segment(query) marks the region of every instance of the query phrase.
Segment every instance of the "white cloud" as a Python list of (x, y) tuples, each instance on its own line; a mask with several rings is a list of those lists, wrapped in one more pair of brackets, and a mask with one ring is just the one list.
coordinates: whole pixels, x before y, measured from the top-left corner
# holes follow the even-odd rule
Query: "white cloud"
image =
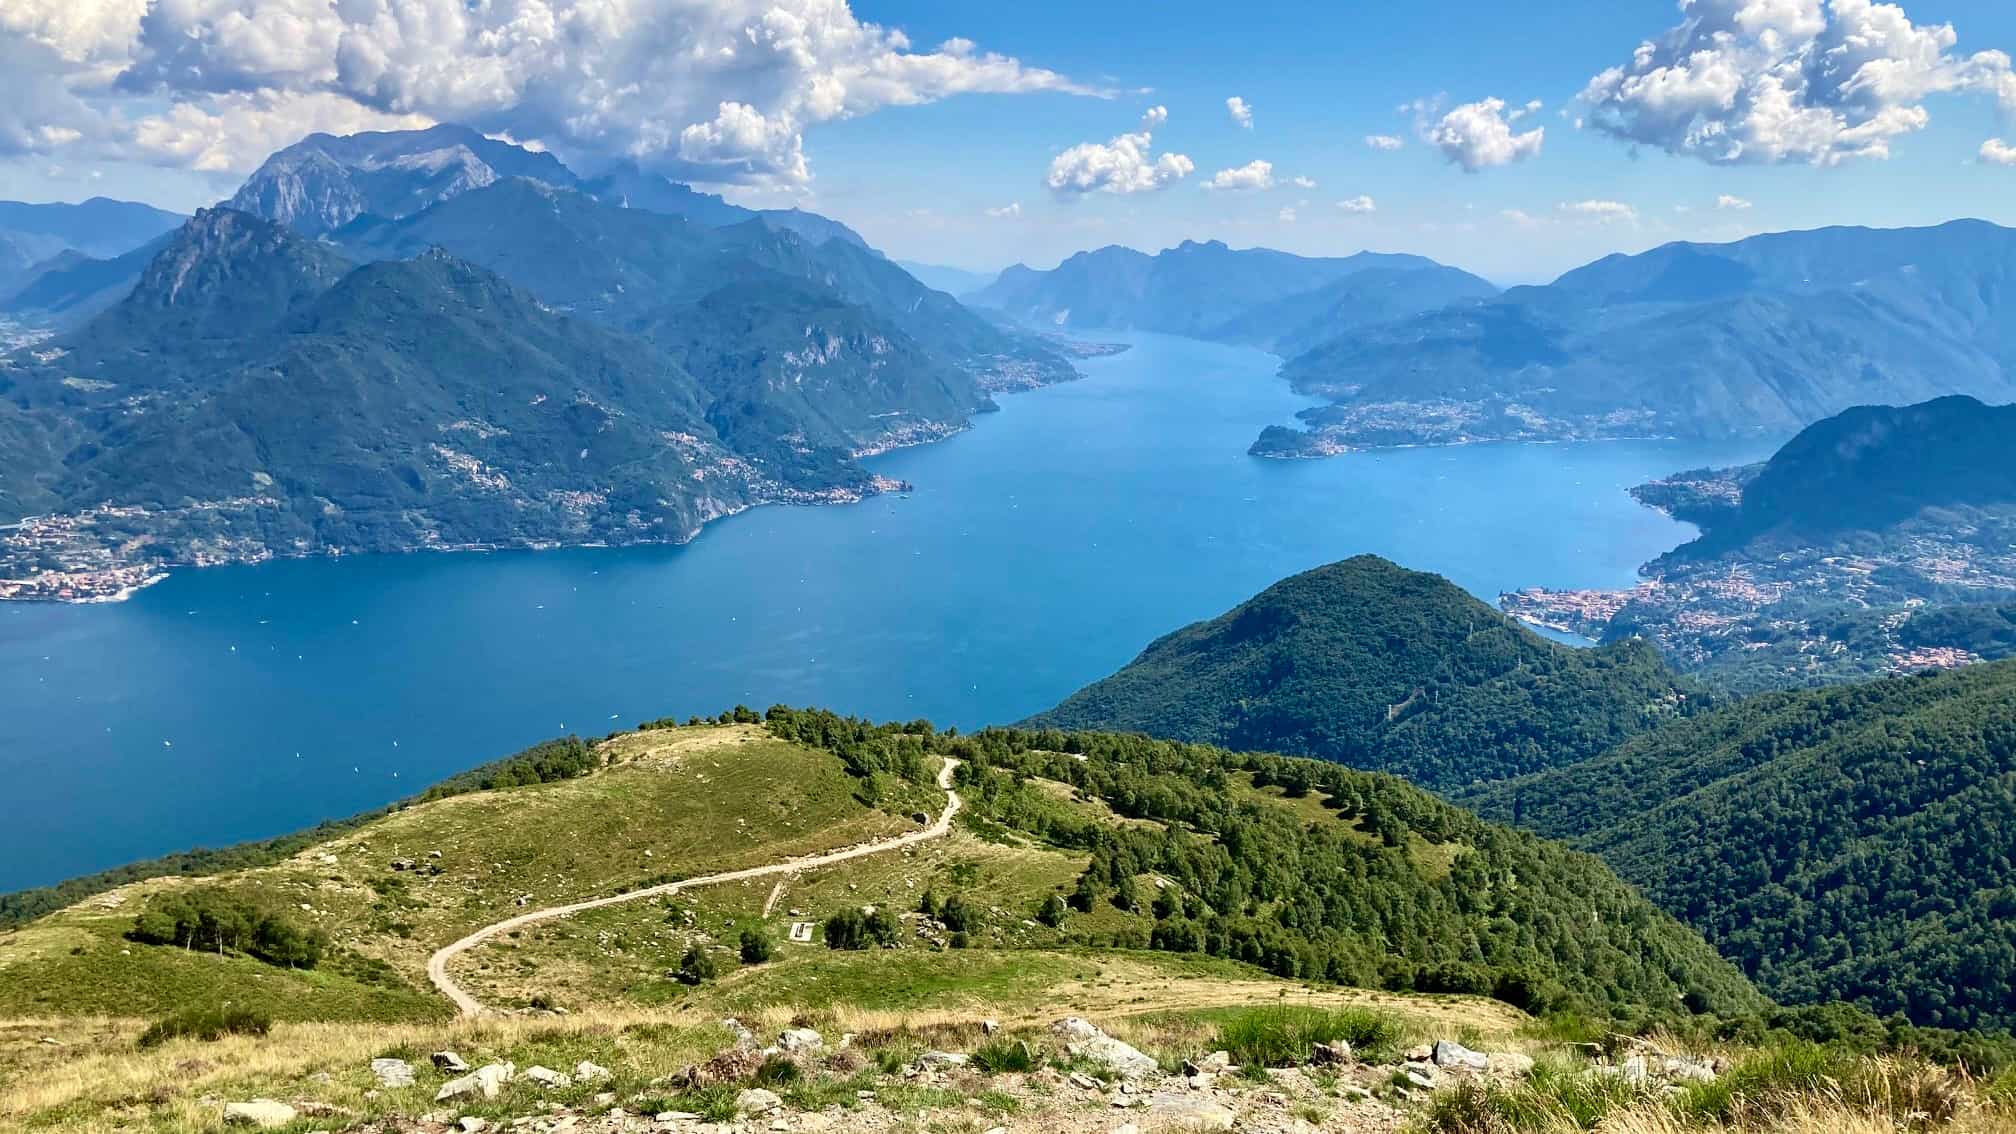
[(1541, 107), (1536, 101), (1506, 113), (1506, 102), (1495, 97), (1457, 106), (1435, 120), (1434, 115), (1439, 108), (1430, 103), (1416, 103), (1413, 107), (1420, 119), (1423, 139), (1439, 148), (1447, 159), (1473, 173), (1486, 168), (1508, 165), (1540, 154), (1544, 141), (1544, 126), (1518, 133), (1512, 126)]
[(1543, 222), (1541, 218), (1537, 218), (1517, 208), (1501, 210), (1500, 216), (1517, 226), (1524, 229), (1538, 228)]
[(1632, 206), (1616, 201), (1592, 199), (1574, 202), (1562, 202), (1556, 208), (1563, 213), (1607, 223), (1619, 221), (1635, 222), (1638, 214)]
[(1752, 202), (1746, 199), (1727, 194), (1720, 194), (1717, 198), (1715, 207), (1720, 210), (1727, 210), (1740, 211), (1752, 208)]
[(1289, 179), (1289, 184), (1299, 189), (1312, 190), (1318, 187), (1318, 183), (1312, 178), (1303, 175), (1299, 175)]
[(1396, 151), (1404, 147), (1405, 143), (1401, 137), (1390, 135), (1375, 134), (1366, 136), (1364, 141), (1367, 146), (1375, 150), (1384, 151)]
[(100, 154), (210, 169), (244, 169), (273, 146), (313, 130), (449, 120), (544, 143), (564, 157), (626, 157), (676, 176), (725, 182), (801, 186), (809, 176), (803, 150), (804, 132), (822, 123), (969, 93), (1055, 92), (1108, 94), (957, 38), (920, 51), (898, 30), (860, 21), (845, 0), (148, 0), (7, 0), (0, 4), (0, 66), (8, 75), (9, 99), (0, 109), (0, 150), (41, 152), (69, 146)]
[(1277, 219), (1282, 223), (1294, 223), (1297, 219), (1297, 210), (1293, 207), (1282, 207), (1277, 214)]
[(999, 219), (1019, 219), (1022, 215), (1022, 206), (1020, 201), (1016, 201), (1004, 206), (993, 208), (987, 208), (985, 212), (987, 216)]
[(1241, 127), (1248, 130), (1253, 129), (1253, 108), (1242, 98), (1238, 96), (1231, 96), (1226, 101), (1227, 109), (1232, 121)]
[(1892, 139), (1923, 129), (1930, 120), (1923, 100), (1938, 93), (1970, 92), (1994, 95), (2006, 112), (2016, 113), (2016, 76), (2007, 55), (1996, 50), (1956, 56), (1957, 35), (1950, 25), (1914, 25), (1900, 5), (1863, 0), (1758, 0), (1682, 0), (1682, 23), (1636, 49), (1630, 62), (1594, 76), (1579, 97), (1587, 124), (1616, 138), (1718, 163), (1805, 162), (1829, 166), (1851, 158), (1887, 158)]
[(1376, 211), (1376, 202), (1370, 196), (1361, 195), (1343, 200), (1336, 202), (1336, 207), (1348, 213), (1357, 214), (1368, 214)]
[(1272, 163), (1257, 159), (1243, 166), (1218, 171), (1210, 180), (1204, 183), (1204, 188), (1214, 190), (1247, 191), (1272, 189), (1275, 184)]
[(2016, 147), (2000, 139), (1989, 139), (1982, 144), (1979, 150), (1979, 156), (1985, 162), (2006, 166), (2016, 166)]
[(1095, 192), (1126, 194), (1163, 189), (1195, 171), (1194, 161), (1182, 154), (1165, 152), (1157, 156), (1152, 153), (1153, 130), (1167, 121), (1167, 108), (1158, 105), (1146, 111), (1136, 132), (1120, 135), (1105, 143), (1079, 143), (1054, 157), (1044, 182), (1051, 191), (1066, 198)]

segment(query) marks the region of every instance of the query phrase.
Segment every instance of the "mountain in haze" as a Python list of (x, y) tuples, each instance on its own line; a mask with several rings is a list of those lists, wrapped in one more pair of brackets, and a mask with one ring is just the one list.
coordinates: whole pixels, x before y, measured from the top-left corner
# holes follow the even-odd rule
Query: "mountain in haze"
[(1137, 731), (1173, 739), (1321, 758), (1358, 768), (1395, 773), (1431, 789), (1444, 790), (1583, 760), (1697, 706), (1688, 686), (1666, 669), (1650, 645), (1628, 641), (1586, 651), (1541, 639), (1437, 575), (1408, 571), (1378, 557), (1361, 556), (1286, 579), (1221, 616), (1181, 629), (1151, 644), (1132, 663), (1030, 721), (1033, 726)]
[(581, 182), (580, 189), (606, 203), (684, 217), (698, 224), (720, 228), (756, 219), (774, 230), (792, 232), (816, 247), (832, 240), (841, 240), (867, 250), (870, 246), (860, 234), (839, 221), (796, 208), (782, 209), (752, 209), (735, 205), (714, 194), (703, 193), (659, 175), (646, 172), (629, 163), (612, 168), (596, 178)]
[(1918, 1023), (1967, 1028), (2016, 1026), (2016, 832), (2016, 662), (1957, 672), (1760, 696), (1640, 736), (1595, 759), (1476, 789), (1458, 797), (1486, 817), (1520, 825), (1596, 853), (1666, 909), (1697, 927), (1769, 993), (1790, 1003), (1848, 1000), (1883, 1015), (1899, 1011)]
[(142, 204), (95, 197), (77, 204), (0, 201), (0, 311), (11, 313), (35, 309), (17, 302), (17, 296), (52, 274), (68, 273), (83, 264), (113, 259), (153, 241), (180, 225), (187, 218)]
[[(1751, 542), (1837, 537), (1846, 532), (1876, 532), (1918, 517), (1929, 509), (2016, 508), (2016, 462), (2008, 451), (2016, 436), (2016, 405), (1988, 406), (1973, 398), (1956, 395), (1912, 406), (1859, 406), (1808, 427), (1763, 464), (1718, 474), (1738, 485), (1728, 507), (1712, 508), (1675, 504), (1677, 517), (1703, 526), (1703, 537), (1674, 554), (1698, 557)], [(1657, 486), (1639, 493), (1659, 500)]]
[(2005, 452), (2016, 431), (2016, 406), (1991, 406), (1961, 395), (1916, 405), (1858, 407), (1807, 427), (1765, 462), (1736, 468), (1688, 470), (1630, 490), (1637, 501), (1700, 528), (1701, 535), (1642, 566), (1644, 582), (1626, 591), (1582, 592), (1533, 588), (1500, 597), (1502, 606), (1525, 620), (1601, 640), (1641, 636), (1656, 643), (1676, 668), (1737, 693), (1815, 685), (1999, 659), (2016, 652), (2009, 612), (2016, 609), (2016, 474)]
[(973, 271), (955, 267), (899, 259), (898, 265), (928, 287), (959, 297), (966, 297), (987, 287), (998, 277), (998, 273)]
[[(353, 264), (332, 244), (232, 209), (200, 212), (149, 265), (129, 296), (84, 326), (0, 367), (0, 433), (9, 517), (52, 512), (48, 539), (6, 543), (0, 575), (17, 580), (77, 566), (124, 586), (157, 566), (309, 552), (498, 544), (680, 542), (711, 518), (768, 500), (855, 499), (877, 486), (852, 458), (855, 451), (944, 433), (987, 404), (964, 372), (946, 365), (861, 305), (744, 260), (735, 275), (697, 280), (686, 303), (661, 306), (658, 343), (557, 305), (435, 245), (412, 257)], [(630, 213), (579, 197), (596, 215), (687, 228), (681, 219)], [(718, 274), (732, 261), (706, 229), (703, 260)]]
[(265, 217), (312, 236), (337, 229), (366, 213), (396, 219), (505, 178), (525, 178), (556, 186), (574, 186), (578, 178), (555, 157), (490, 138), (467, 127), (444, 124), (422, 130), (361, 133), (342, 137), (316, 133), (269, 156), (227, 203), (232, 209)]
[(2016, 391), (2016, 304), (2006, 299), (2016, 267), (2016, 231), (1979, 221), (1958, 221), (1934, 228), (1886, 230), (1839, 228), (1763, 235), (1726, 245), (1670, 244), (1639, 255), (1606, 257), (1542, 287), (1516, 288), (1489, 302), (1453, 307), (1351, 332), (1288, 360), (1282, 373), (1297, 389), (1334, 403), (1302, 414), (1311, 430), (1271, 429), (1254, 448), (1264, 456), (1320, 455), (1385, 444), (1662, 436), (1710, 438), (1791, 432), (1860, 404), (1916, 402), (1954, 393), (2007, 402)]
[[(1221, 242), (1187, 242), (1153, 255), (1118, 246), (1080, 253), (1045, 272), (1015, 264), (969, 299), (1031, 324), (1061, 328), (1148, 331), (1266, 345), (1307, 330), (1308, 325), (1341, 311), (1349, 319), (1362, 307), (1411, 314), (1497, 291), (1488, 283), (1417, 256), (1364, 253), (1342, 258), (1308, 258), (1264, 248), (1233, 250)], [(1375, 269), (1392, 273), (1376, 283), (1369, 281), (1357, 299), (1347, 289), (1288, 303)], [(1406, 273), (1431, 273), (1405, 285), (1398, 282)]]

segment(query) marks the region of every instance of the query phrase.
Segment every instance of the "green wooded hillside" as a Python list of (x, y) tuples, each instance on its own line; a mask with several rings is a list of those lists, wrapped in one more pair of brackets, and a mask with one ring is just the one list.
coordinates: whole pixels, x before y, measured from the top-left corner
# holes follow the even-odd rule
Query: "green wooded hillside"
[(1697, 698), (1648, 645), (1633, 640), (1585, 651), (1542, 639), (1437, 575), (1405, 570), (1381, 558), (1362, 556), (1291, 577), (1216, 619), (1188, 626), (1153, 643), (1131, 664), (1027, 723), (1037, 726), (1135, 731), (1180, 740), (1314, 757), (1401, 775), (1433, 790), (1498, 779), (1586, 759), (1652, 726), (1695, 710)]
[(2016, 1025), (2016, 681), (2016, 662), (1933, 675), (1899, 678), (1843, 688), (1764, 695), (1660, 730), (1589, 762), (1475, 790), (1462, 798), (1486, 817), (1512, 822), (1596, 852), (1666, 909), (1694, 925), (1774, 996), (1792, 1003), (1844, 998), (1881, 1013), (1902, 1012), (1918, 1023), (1954, 1027)]

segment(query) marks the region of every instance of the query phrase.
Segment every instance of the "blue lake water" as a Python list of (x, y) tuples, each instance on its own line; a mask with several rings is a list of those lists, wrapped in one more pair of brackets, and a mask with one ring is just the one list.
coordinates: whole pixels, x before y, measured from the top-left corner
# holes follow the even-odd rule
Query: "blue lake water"
[(1165, 337), (1128, 335), (1133, 351), (1085, 363), (1086, 381), (1002, 399), (1003, 410), (954, 440), (875, 459), (876, 470), (915, 482), (915, 493), (845, 507), (760, 509), (713, 525), (689, 547), (313, 560), (182, 572), (121, 605), (0, 605), (0, 891), (33, 885), (181, 848), (267, 836), (386, 803), (448, 774), (564, 731), (596, 735), (643, 719), (781, 702), (966, 727), (1017, 720), (1124, 664), (1155, 636), (1227, 608), (1286, 575), (1365, 551), (1444, 574), (1488, 600), (1512, 587), (1628, 585), (1638, 565), (1690, 534), (1625, 496), (1627, 486), (1680, 469), (1762, 458), (1773, 446), (1646, 443), (1418, 449), (1310, 462), (1261, 461), (1244, 455), (1256, 433), (1308, 404), (1277, 380), (1270, 355)]

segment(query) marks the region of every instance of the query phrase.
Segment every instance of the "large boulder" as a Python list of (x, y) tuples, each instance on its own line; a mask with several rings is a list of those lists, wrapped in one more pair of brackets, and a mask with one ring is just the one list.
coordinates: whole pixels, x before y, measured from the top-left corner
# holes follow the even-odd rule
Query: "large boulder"
[(371, 1061), (371, 1070), (381, 1086), (387, 1088), (402, 1088), (414, 1086), (415, 1081), (413, 1068), (404, 1060), (393, 1058), (378, 1058)]
[(823, 1038), (819, 1032), (810, 1028), (793, 1028), (780, 1032), (777, 1045), (784, 1052), (789, 1054), (814, 1053), (824, 1048)]
[(297, 1116), (295, 1108), (284, 1103), (269, 1099), (254, 1099), (249, 1101), (226, 1103), (223, 1114), (224, 1122), (229, 1125), (244, 1125), (259, 1128), (277, 1128), (293, 1122)]
[(782, 1106), (782, 1097), (772, 1091), (762, 1088), (748, 1088), (738, 1093), (735, 1102), (737, 1113), (745, 1115), (756, 1115), (765, 1114)]
[(577, 1082), (590, 1083), (608, 1080), (612, 1077), (612, 1072), (607, 1068), (586, 1060), (578, 1062), (574, 1070), (574, 1077)]
[(1064, 1039), (1070, 1054), (1089, 1059), (1114, 1074), (1126, 1079), (1138, 1079), (1156, 1074), (1160, 1068), (1156, 1060), (1128, 1044), (1109, 1035), (1088, 1021), (1076, 1016), (1058, 1020), (1050, 1030)]
[(522, 1073), (522, 1077), (544, 1088), (559, 1089), (572, 1086), (573, 1081), (568, 1075), (542, 1066), (535, 1065)]
[(1432, 1051), (1432, 1061), (1438, 1068), (1482, 1071), (1488, 1069), (1489, 1057), (1483, 1053), (1472, 1050), (1455, 1041), (1443, 1040), (1434, 1044)]

